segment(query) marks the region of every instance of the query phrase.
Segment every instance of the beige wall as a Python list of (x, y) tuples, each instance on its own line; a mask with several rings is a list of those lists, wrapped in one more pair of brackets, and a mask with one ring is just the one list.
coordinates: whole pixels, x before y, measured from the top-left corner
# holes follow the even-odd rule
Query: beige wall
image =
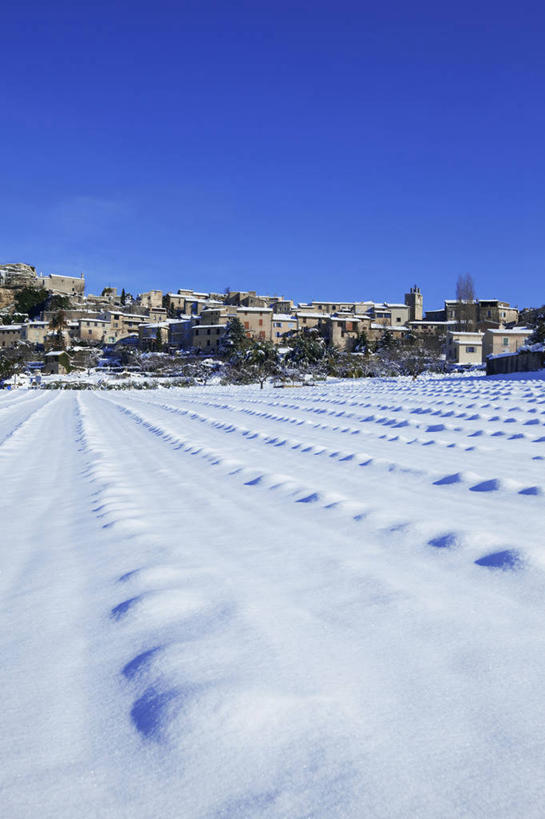
[(76, 277), (60, 276), (51, 274), (47, 276), (38, 278), (38, 284), (47, 290), (56, 293), (67, 295), (83, 295), (85, 286), (85, 278)]
[(358, 318), (350, 319), (331, 317), (327, 322), (328, 339), (330, 343), (341, 350), (351, 352), (359, 335), (364, 330), (368, 333), (371, 321), (367, 318)]
[(517, 332), (509, 331), (493, 331), (487, 330), (483, 339), (483, 354), (485, 358), (490, 354), (495, 355), (503, 353), (512, 353), (517, 352), (526, 342), (532, 331)]
[(481, 364), (483, 360), (482, 333), (465, 333), (450, 331), (447, 336), (447, 341), (446, 354), (449, 361), (460, 364)]
[(0, 325), (0, 348), (6, 348), (14, 346), (21, 338), (21, 325)]
[(109, 324), (106, 335), (106, 342), (110, 343), (114, 342), (131, 334), (138, 334), (140, 324), (145, 323), (148, 317), (131, 314), (125, 314), (121, 312), (111, 311), (107, 311), (104, 314)]
[(102, 342), (108, 333), (110, 328), (109, 322), (97, 319), (80, 319), (78, 322), (78, 331), (80, 340), (98, 342)]
[(272, 341), (276, 344), (282, 344), (285, 340), (285, 334), (297, 331), (297, 319), (294, 317), (281, 314), (274, 314), (272, 317)]
[(219, 325), (195, 325), (193, 329), (192, 338), (192, 346), (197, 349), (206, 352), (216, 352), (221, 340), (225, 334), (226, 324)]
[(167, 309), (160, 307), (150, 308), (148, 317), (146, 320), (153, 322), (159, 322), (164, 321), (167, 317)]
[(306, 328), (309, 329), (320, 327), (327, 319), (327, 318), (319, 314), (304, 311), (295, 313), (297, 320), (297, 330), (300, 331)]
[(392, 327), (404, 325), (408, 322), (409, 318), (409, 307), (405, 305), (398, 305), (388, 304), (387, 307), (390, 312), (390, 321)]
[(49, 325), (45, 322), (38, 322), (34, 323), (33, 322), (22, 325), (21, 330), (21, 337), (30, 344), (44, 345), (45, 339), (50, 330)]
[(145, 307), (149, 309), (162, 307), (162, 298), (163, 294), (161, 290), (151, 290), (144, 293), (140, 294), (140, 303)]
[(271, 340), (272, 334), (272, 310), (269, 308), (250, 308), (238, 307), (237, 312), (237, 316), (242, 323), (246, 331), (246, 336), (257, 339)]

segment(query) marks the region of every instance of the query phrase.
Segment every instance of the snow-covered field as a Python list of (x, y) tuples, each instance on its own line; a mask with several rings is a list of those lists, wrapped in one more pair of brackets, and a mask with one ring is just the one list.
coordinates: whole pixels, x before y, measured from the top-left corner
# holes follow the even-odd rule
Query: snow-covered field
[(545, 795), (545, 380), (449, 377), (423, 380), (370, 380), (299, 389), (210, 387), (146, 392), (0, 392), (1, 574), (1, 810), (4, 817), (181, 817), (543, 817)]

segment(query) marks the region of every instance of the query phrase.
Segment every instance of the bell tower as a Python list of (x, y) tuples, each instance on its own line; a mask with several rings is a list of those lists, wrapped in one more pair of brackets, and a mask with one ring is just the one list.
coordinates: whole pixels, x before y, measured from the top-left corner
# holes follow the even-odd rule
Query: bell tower
[(410, 288), (409, 293), (405, 293), (404, 302), (409, 308), (409, 321), (421, 321), (423, 318), (423, 296), (419, 288), (415, 285)]

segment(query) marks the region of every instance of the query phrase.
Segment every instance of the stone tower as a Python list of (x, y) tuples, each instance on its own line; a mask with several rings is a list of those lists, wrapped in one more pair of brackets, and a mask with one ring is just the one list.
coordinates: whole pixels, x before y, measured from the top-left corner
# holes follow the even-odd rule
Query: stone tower
[(419, 288), (415, 285), (410, 288), (409, 293), (406, 293), (404, 299), (405, 303), (409, 308), (409, 321), (421, 321), (423, 318), (423, 296)]

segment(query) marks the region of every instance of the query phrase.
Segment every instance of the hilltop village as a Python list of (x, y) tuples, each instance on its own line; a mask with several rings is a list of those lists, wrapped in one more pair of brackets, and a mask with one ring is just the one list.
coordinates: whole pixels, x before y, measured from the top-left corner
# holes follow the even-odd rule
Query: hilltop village
[(425, 311), (423, 295), (418, 286), (411, 286), (400, 303), (364, 301), (317, 301), (295, 304), (292, 299), (274, 295), (260, 295), (253, 291), (200, 292), (189, 288), (166, 293), (156, 289), (134, 295), (107, 286), (100, 295), (86, 294), (84, 276), (38, 275), (34, 267), (20, 263), (0, 265), (0, 354), (10, 351), (24, 351), (24, 363), (38, 372), (61, 375), (78, 366), (119, 365), (126, 350), (175, 354), (180, 351), (195, 357), (213, 357), (223, 349), (235, 322), (245, 337), (255, 343), (281, 349), (299, 338), (313, 336), (326, 348), (348, 354), (373, 352), (380, 348), (420, 350), (450, 365), (465, 366), (481, 365), (489, 358), (518, 353), (535, 333), (535, 327), (522, 325), (518, 309), (499, 299), (475, 299), (446, 300), (441, 308)]

